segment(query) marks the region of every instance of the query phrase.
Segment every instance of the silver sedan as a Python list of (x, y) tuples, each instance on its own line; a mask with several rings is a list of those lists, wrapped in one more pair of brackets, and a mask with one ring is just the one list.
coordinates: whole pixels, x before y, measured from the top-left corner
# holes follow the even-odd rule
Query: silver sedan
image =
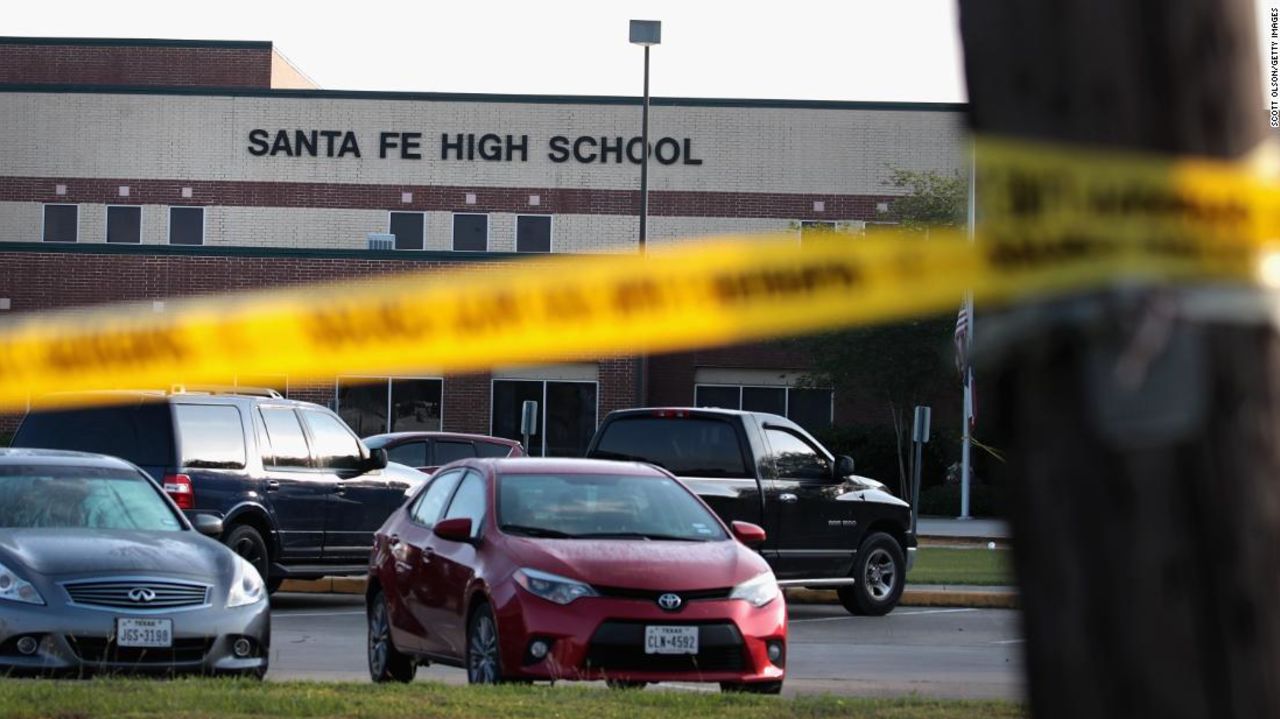
[(196, 516), (194, 526), (147, 474), (125, 461), (101, 455), (36, 449), (0, 449), (0, 675), (81, 675), (108, 673), (265, 675), (268, 667), (270, 618), (264, 583), (255, 568), (222, 544), (202, 534), (220, 535), (222, 522), (210, 516)]

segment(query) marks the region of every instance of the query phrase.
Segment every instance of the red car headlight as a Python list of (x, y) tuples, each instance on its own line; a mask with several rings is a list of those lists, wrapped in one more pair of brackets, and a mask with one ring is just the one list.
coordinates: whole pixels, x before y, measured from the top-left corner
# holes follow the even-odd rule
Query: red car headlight
[(730, 594), (730, 599), (737, 599), (745, 601), (758, 608), (765, 606), (776, 599), (781, 594), (776, 579), (771, 572), (765, 572), (736, 586)]
[(514, 573), (514, 580), (529, 593), (557, 604), (566, 605), (582, 597), (599, 596), (591, 586), (578, 581), (533, 569), (521, 568)]

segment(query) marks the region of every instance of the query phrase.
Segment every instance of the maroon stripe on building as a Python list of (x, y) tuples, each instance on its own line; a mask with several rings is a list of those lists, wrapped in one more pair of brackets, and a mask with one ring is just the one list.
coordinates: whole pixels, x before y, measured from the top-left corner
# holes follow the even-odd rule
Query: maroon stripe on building
[(170, 46), (111, 44), (77, 44), (72, 41), (62, 45), (12, 42), (0, 43), (0, 83), (108, 85), (226, 88), (269, 88), (271, 84), (272, 49), (268, 42), (255, 46)]
[[(544, 188), (536, 187), (508, 188), (438, 185), (380, 185), (286, 182), (24, 177), (0, 176), (0, 201), (55, 203), (198, 205), (242, 207), (264, 207), (483, 212), (518, 212), (540, 214), (636, 215), (639, 210), (639, 192), (632, 190)], [(783, 218), (813, 220), (875, 220), (877, 203), (894, 199), (888, 195), (675, 191), (650, 191), (649, 212), (650, 216), (753, 218)], [(402, 193), (412, 193), (412, 203), (402, 203)], [(121, 185), (130, 188), (127, 198), (119, 195)], [(475, 194), (475, 204), (466, 204), (467, 194)], [(538, 195), (539, 205), (530, 205), (530, 195)], [(191, 198), (182, 197), (183, 188), (191, 188)], [(58, 185), (65, 186), (66, 195), (55, 193)], [(823, 211), (814, 211), (815, 202), (823, 202)]]

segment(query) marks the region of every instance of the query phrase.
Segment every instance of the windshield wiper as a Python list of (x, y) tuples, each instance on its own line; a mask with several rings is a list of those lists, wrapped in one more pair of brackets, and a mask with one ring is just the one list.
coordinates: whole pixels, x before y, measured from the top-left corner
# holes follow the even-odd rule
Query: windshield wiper
[(635, 532), (599, 532), (576, 535), (579, 538), (604, 539), (618, 538), (616, 539), (638, 538), (657, 541), (676, 541), (697, 542), (710, 541), (705, 539), (672, 535), (657, 533)]
[(519, 534), (532, 537), (545, 538), (576, 538), (580, 535), (575, 535), (557, 530), (547, 528), (512, 524), (501, 524), (500, 529), (510, 533)]

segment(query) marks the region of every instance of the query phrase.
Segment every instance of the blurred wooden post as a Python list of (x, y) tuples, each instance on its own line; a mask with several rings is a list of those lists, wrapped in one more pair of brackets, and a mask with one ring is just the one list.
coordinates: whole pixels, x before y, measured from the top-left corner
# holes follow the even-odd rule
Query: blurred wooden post
[[(1013, 311), (985, 321), (988, 328), (1018, 327), (1013, 340), (987, 354), (983, 422), (1006, 441), (1017, 569), (1023, 598), (1031, 708), (1036, 717), (1280, 717), (1280, 343), (1271, 319), (1190, 319), (1179, 309), (1193, 289), (1171, 293), (1104, 293)], [(977, 133), (1232, 158), (1243, 156), (1264, 137), (1264, 120), (1252, 0), (1190, 0), (1186, 2), (960, 0), (972, 123)], [(1117, 379), (1117, 368), (1131, 356), (1140, 356), (1138, 386)]]

